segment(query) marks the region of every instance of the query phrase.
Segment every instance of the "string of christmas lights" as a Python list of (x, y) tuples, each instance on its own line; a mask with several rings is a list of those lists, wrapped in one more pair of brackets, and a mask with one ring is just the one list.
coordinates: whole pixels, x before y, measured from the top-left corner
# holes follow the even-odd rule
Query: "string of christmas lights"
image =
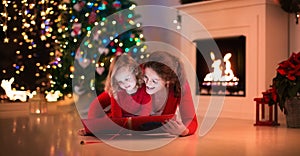
[[(2, 69), (2, 76), (5, 78), (12, 77), (16, 78), (16, 88), (24, 90), (30, 89), (37, 89), (34, 87), (41, 87), (46, 85), (46, 80), (42, 80), (45, 74), (48, 61), (47, 57), (53, 50), (52, 46), (56, 37), (52, 35), (55, 24), (55, 20), (58, 14), (57, 10), (58, 2), (51, 0), (25, 0), (17, 1), (3, 0), (0, 10), (0, 22), (1, 20), (0, 28), (4, 35), (4, 39), (1, 41), (4, 46), (14, 48), (6, 48), (4, 53), (14, 53), (15, 60), (10, 67), (13, 68), (12, 73), (10, 69)], [(41, 84), (35, 84), (36, 81)], [(30, 88), (34, 83), (35, 85)]]

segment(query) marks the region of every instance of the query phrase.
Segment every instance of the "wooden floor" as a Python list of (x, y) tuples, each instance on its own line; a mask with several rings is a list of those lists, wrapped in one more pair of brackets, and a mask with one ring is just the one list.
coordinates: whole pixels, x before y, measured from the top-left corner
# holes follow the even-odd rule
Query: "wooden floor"
[[(21, 108), (27, 108), (26, 104), (0, 104), (0, 148), (1, 146), (0, 155), (3, 156), (7, 155), (20, 156), (36, 156), (99, 156), (113, 155), (132, 156), (140, 155), (144, 156), (163, 155), (188, 156), (199, 155), (203, 156), (216, 155), (227, 155), (242, 156), (247, 155), (251, 156), (255, 155), (268, 156), (296, 156), (300, 155), (300, 129), (287, 128), (284, 122), (280, 121), (280, 126), (276, 127), (257, 126), (253, 126), (254, 120), (244, 120), (223, 118), (219, 118), (213, 128), (205, 136), (199, 136), (198, 133), (192, 136), (178, 138), (162, 134), (160, 135), (147, 136), (119, 135), (112, 136), (101, 141), (88, 137), (81, 137), (76, 134), (77, 130), (82, 127), (79, 116), (75, 107), (71, 105), (63, 106), (48, 105), (48, 113), (43, 115), (33, 115)], [(87, 144), (80, 144), (81, 140), (86, 140)]]

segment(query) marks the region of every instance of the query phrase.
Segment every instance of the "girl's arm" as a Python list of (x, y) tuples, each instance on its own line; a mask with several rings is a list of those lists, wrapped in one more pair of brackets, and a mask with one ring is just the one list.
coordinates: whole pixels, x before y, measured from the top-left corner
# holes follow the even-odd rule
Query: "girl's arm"
[(144, 85), (143, 87), (138, 90), (139, 97), (143, 97), (141, 98), (142, 100), (140, 102), (140, 108), (141, 108), (139, 112), (138, 113), (139, 116), (149, 116), (151, 114), (152, 108), (152, 102), (151, 97), (150, 95), (146, 93), (146, 89)]
[(148, 100), (150, 101), (144, 104), (141, 104), (141, 109), (138, 114), (140, 116), (150, 116), (152, 108), (152, 103), (151, 99)]
[(119, 105), (115, 99), (116, 98), (111, 97), (111, 117), (116, 118), (122, 117), (123, 116), (122, 109)]

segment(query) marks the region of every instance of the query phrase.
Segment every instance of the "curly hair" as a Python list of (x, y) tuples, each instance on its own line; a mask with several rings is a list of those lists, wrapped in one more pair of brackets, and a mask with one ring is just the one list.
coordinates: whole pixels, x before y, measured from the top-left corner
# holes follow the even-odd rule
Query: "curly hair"
[(141, 87), (142, 83), (144, 83), (143, 78), (143, 76), (141, 68), (137, 62), (129, 55), (125, 53), (124, 54), (116, 56), (111, 63), (109, 69), (108, 75), (106, 79), (105, 86), (105, 91), (112, 95), (117, 99), (116, 94), (120, 89), (118, 83), (115, 78), (116, 73), (122, 68), (127, 68), (136, 76), (137, 84), (136, 84), (138, 88)]
[(161, 51), (156, 51), (151, 53), (148, 59), (148, 61), (143, 64), (143, 68), (150, 68), (154, 70), (158, 75), (158, 76), (164, 80), (169, 87), (174, 89), (175, 96), (179, 98), (181, 91), (184, 87), (182, 87), (185, 81), (186, 81), (183, 63), (182, 63), (180, 59), (172, 55), (167, 52)]

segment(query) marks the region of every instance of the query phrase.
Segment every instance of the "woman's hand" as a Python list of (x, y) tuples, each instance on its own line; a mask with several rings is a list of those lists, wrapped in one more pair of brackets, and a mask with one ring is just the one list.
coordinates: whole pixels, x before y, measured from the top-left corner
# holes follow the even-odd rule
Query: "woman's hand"
[(163, 123), (162, 129), (167, 132), (173, 135), (186, 136), (189, 132), (189, 131), (186, 127), (182, 122), (183, 121), (178, 121), (174, 119), (172, 119), (168, 121), (164, 124)]

